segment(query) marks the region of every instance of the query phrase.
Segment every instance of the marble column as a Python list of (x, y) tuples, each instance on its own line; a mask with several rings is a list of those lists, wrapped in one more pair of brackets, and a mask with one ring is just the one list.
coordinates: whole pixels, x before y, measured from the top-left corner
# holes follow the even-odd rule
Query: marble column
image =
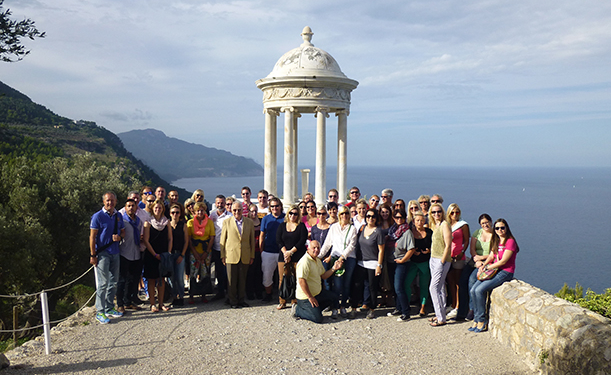
[(294, 168), (295, 165), (294, 160), (295, 153), (294, 134), (294, 117), (293, 115), (294, 107), (284, 107), (280, 110), (285, 113), (284, 140), (284, 169), (283, 192), (283, 202), (288, 205), (293, 204), (295, 200), (294, 190), (294, 177), (297, 171)]
[(316, 146), (316, 157), (315, 192), (315, 200), (321, 204), (325, 202), (326, 192), (326, 119), (328, 116), (329, 108), (325, 107), (317, 107), (315, 114), (317, 121)]
[(267, 192), (277, 197), (277, 117), (279, 114), (278, 110), (270, 109), (264, 109), (265, 117), (265, 134), (264, 157), (264, 188)]
[(337, 163), (337, 191), (338, 189), (340, 203), (346, 202), (347, 192), (347, 122), (348, 110), (343, 109), (336, 112), (336, 116), (338, 117), (338, 145), (337, 150), (338, 154)]
[(293, 177), (293, 198), (294, 196), (293, 204), (300, 198), (299, 192), (298, 177), (299, 172), (298, 163), (298, 120), (302, 115), (294, 108), (293, 115), (293, 146), (294, 144), (293, 168), (294, 172)]

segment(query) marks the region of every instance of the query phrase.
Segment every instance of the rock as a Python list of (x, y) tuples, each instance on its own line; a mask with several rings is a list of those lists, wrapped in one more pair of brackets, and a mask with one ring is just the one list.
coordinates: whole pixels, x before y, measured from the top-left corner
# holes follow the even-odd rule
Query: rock
[(6, 356), (2, 353), (0, 353), (0, 369), (8, 368), (10, 366), (10, 362)]

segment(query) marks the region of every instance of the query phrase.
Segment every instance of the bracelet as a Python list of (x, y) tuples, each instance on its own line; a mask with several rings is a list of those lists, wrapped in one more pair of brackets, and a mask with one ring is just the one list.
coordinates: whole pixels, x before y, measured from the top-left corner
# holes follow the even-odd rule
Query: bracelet
[(96, 258), (97, 256), (97, 254), (93, 254), (89, 256), (91, 257), (89, 258)]

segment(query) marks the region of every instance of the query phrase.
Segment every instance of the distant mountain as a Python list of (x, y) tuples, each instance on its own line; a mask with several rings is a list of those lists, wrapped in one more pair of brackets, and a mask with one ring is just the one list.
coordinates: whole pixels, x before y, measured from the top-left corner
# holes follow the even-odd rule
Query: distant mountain
[(167, 180), (172, 181), (182, 178), (207, 177), (250, 176), (258, 176), (263, 174), (263, 167), (251, 159), (234, 155), (227, 151), (216, 149), (166, 136), (163, 132), (153, 129), (145, 129), (116, 134), (122, 141), (125, 148), (152, 168), (162, 177)]
[(32, 101), (29, 97), (5, 84), (0, 81), (0, 154), (8, 155), (12, 157), (24, 156), (30, 159), (40, 161), (55, 157), (69, 158), (76, 154), (91, 153), (99, 162), (119, 168), (125, 173), (134, 177), (146, 184), (154, 186), (162, 185), (167, 189), (177, 190), (182, 198), (191, 195), (185, 190), (172, 186), (124, 148), (120, 139), (115, 134), (93, 122), (80, 120), (76, 121), (57, 115), (45, 107)]

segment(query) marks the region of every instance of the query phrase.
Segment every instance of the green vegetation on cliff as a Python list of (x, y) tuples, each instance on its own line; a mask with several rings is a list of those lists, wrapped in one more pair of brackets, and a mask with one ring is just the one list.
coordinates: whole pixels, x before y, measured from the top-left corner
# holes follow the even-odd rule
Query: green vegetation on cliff
[[(70, 120), (55, 114), (46, 108), (33, 102), (26, 96), (0, 82), (0, 192), (0, 293), (18, 295), (33, 293), (71, 281), (90, 268), (88, 242), (90, 216), (102, 207), (102, 194), (109, 190), (117, 193), (119, 209), (129, 190), (137, 190), (144, 184), (175, 189), (126, 150), (116, 135), (92, 122)], [(37, 325), (40, 319), (40, 304), (34, 298), (12, 299), (0, 298), (0, 326), (9, 327), (12, 319), (12, 308), (16, 302), (21, 308), (19, 327)], [(58, 304), (70, 291), (70, 287), (49, 293), (49, 301), (52, 319), (60, 318)], [(83, 283), (93, 286), (93, 275), (89, 274)], [(182, 199), (191, 195), (181, 189), (177, 189)]]

